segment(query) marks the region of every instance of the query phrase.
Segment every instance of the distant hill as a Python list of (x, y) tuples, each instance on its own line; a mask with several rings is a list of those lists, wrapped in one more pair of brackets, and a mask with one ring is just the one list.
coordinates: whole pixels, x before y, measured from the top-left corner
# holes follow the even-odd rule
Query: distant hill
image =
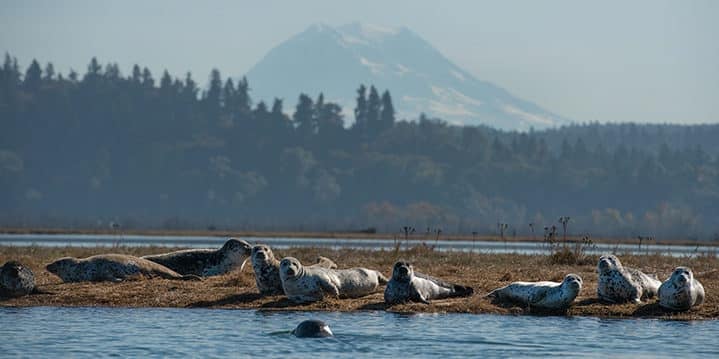
[[(566, 124), (567, 120), (530, 102), (517, 97), (497, 85), (481, 80), (454, 64), (421, 37), (407, 28), (388, 28), (372, 25), (355, 23), (335, 28), (319, 24), (313, 26), (275, 47), (246, 74), (252, 88), (252, 98), (268, 101), (277, 96), (292, 104), (301, 91), (314, 96), (323, 91), (327, 99), (339, 103), (349, 115), (355, 103), (353, 89), (361, 83), (389, 90), (393, 95), (399, 118), (414, 119), (421, 113), (440, 118), (453, 124), (468, 125), (485, 125), (508, 130), (527, 130), (531, 127), (541, 129)], [(345, 119), (352, 121), (352, 115)]]

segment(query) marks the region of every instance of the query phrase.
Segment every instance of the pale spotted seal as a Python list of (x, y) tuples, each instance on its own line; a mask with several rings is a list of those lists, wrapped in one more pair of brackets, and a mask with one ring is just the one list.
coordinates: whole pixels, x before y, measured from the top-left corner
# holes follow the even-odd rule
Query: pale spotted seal
[(332, 337), (333, 334), (328, 325), (324, 322), (320, 320), (305, 320), (298, 325), (290, 334), (294, 335), (299, 338), (313, 338)]
[(35, 285), (35, 280), (34, 273), (27, 267), (16, 261), (7, 261), (0, 269), (0, 297), (17, 297), (26, 295), (37, 292)]
[(668, 309), (682, 311), (688, 310), (692, 307), (701, 305), (704, 301), (705, 293), (703, 285), (693, 277), (693, 272), (688, 267), (677, 267), (672, 274), (660, 287), (658, 292), (659, 301), (659, 305)]
[(192, 280), (201, 280), (201, 278), (195, 275), (182, 275), (157, 263), (138, 257), (128, 255), (114, 254), (105, 254), (103, 255), (97, 255), (82, 259), (70, 257), (61, 258), (46, 266), (47, 270), (61, 278), (66, 283), (73, 282), (94, 281), (92, 282), (107, 281), (111, 281), (116, 282), (131, 278), (142, 276), (151, 277), (159, 277), (167, 279)]
[[(280, 295), (284, 293), (280, 276), (280, 262), (274, 256), (273, 252), (268, 246), (260, 244), (253, 247), (251, 257), (253, 269), (255, 273), (256, 285), (261, 295)], [(327, 258), (319, 256), (317, 264), (312, 265), (327, 268), (334, 269), (338, 267), (334, 262)]]
[(242, 270), (250, 254), (252, 247), (248, 242), (234, 238), (229, 238), (220, 249), (190, 249), (161, 254), (143, 256), (142, 258), (158, 263), (180, 274), (185, 275), (212, 276), (225, 274), (236, 269)]
[(291, 300), (298, 303), (312, 302), (322, 300), (325, 296), (337, 298), (357, 298), (377, 292), (380, 285), (387, 283), (387, 278), (380, 272), (364, 268), (356, 268), (340, 270), (330, 269), (320, 267), (304, 266), (296, 258), (286, 257), (280, 261), (280, 275), (285, 295)]
[(415, 272), (413, 267), (409, 262), (399, 261), (394, 264), (393, 269), (392, 276), (387, 285), (384, 292), (384, 299), (386, 304), (394, 304), (410, 302), (420, 302), (428, 304), (430, 300), (457, 297), (471, 296), (474, 292), (473, 288), (450, 283), (421, 273)]
[(651, 277), (636, 269), (624, 267), (617, 257), (613, 255), (604, 255), (600, 257), (597, 268), (599, 276), (597, 288), (597, 294), (600, 300), (612, 303), (622, 303), (629, 302), (640, 303), (642, 299), (650, 298), (656, 295), (659, 286), (662, 283)]
[(506, 286), (494, 290), (486, 295), (496, 303), (501, 303), (508, 302), (520, 304), (526, 307), (545, 310), (566, 310), (580, 293), (582, 287), (583, 281), (579, 275), (573, 274), (568, 274), (561, 283), (548, 281), (532, 282), (514, 282)]

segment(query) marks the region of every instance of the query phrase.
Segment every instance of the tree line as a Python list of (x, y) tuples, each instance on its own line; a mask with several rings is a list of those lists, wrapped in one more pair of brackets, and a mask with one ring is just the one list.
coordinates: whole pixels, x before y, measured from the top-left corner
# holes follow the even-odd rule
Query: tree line
[(347, 230), (371, 228), (394, 233), (404, 226), (442, 228), (444, 233), (495, 233), (498, 223), (510, 224), (504, 233), (530, 234), (529, 222), (538, 227), (554, 224), (560, 216), (572, 216), (571, 229), (598, 235), (715, 239), (719, 229), (719, 125), (578, 124), (549, 130), (522, 132), (502, 131), (483, 126), (454, 126), (422, 114), (416, 119), (397, 119), (390, 92), (359, 85), (354, 110), (346, 111), (320, 94), (299, 94), (295, 106), (286, 112), (284, 99), (254, 102), (247, 79), (223, 78), (218, 70), (212, 70), (207, 86), (201, 88), (189, 72), (179, 79), (164, 71), (157, 82), (149, 69), (135, 65), (125, 77), (116, 63), (101, 64), (93, 57), (84, 73), (58, 74), (51, 63), (42, 66), (34, 59), (25, 70), (7, 53), (0, 74), (0, 225), (96, 227), (119, 221), (126, 227), (315, 230)]

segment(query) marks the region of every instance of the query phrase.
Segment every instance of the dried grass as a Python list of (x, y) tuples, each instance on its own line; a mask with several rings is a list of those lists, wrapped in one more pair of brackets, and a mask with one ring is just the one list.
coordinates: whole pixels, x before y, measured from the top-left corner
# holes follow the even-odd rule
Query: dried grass
[(318, 254), (332, 259), (342, 268), (361, 266), (379, 270), (389, 277), (392, 264), (399, 258), (415, 263), (415, 270), (461, 284), (472, 286), (476, 293), (473, 297), (434, 301), (431, 305), (413, 304), (388, 307), (384, 304), (382, 292), (352, 300), (331, 300), (298, 306), (282, 296), (262, 297), (258, 295), (251, 269), (206, 279), (201, 282), (158, 279), (142, 279), (120, 283), (62, 283), (60, 279), (44, 270), (44, 265), (61, 256), (85, 257), (95, 254), (112, 252), (139, 255), (166, 252), (169, 248), (157, 247), (100, 247), (88, 248), (66, 247), (0, 247), (0, 263), (14, 258), (34, 270), (39, 288), (52, 294), (40, 294), (0, 301), (0, 306), (100, 306), (123, 307), (189, 307), (242, 308), (264, 310), (328, 310), (335, 311), (384, 310), (400, 312), (446, 312), (520, 314), (525, 312), (523, 308), (495, 306), (483, 296), (493, 289), (506, 285), (513, 281), (561, 280), (568, 273), (577, 273), (584, 279), (584, 288), (574, 304), (565, 314), (572, 315), (611, 317), (656, 317), (676, 319), (719, 319), (719, 260), (710, 254), (700, 254), (679, 258), (656, 255), (632, 256), (620, 256), (623, 263), (665, 279), (677, 265), (685, 265), (691, 267), (705, 287), (707, 297), (703, 306), (684, 313), (668, 313), (657, 306), (653, 300), (646, 304), (607, 305), (596, 301), (596, 257), (589, 256), (580, 261), (573, 257), (566, 260), (536, 255), (464, 253), (436, 251), (429, 245), (406, 249), (402, 248), (376, 251), (347, 249), (301, 248), (275, 251), (277, 256), (294, 256), (305, 262), (313, 262)]

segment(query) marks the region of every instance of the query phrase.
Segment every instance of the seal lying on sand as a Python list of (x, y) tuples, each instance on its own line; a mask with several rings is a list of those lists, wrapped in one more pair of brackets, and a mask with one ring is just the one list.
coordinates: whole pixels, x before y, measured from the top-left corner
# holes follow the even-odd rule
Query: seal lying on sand
[(688, 310), (692, 307), (701, 305), (704, 301), (705, 293), (703, 285), (693, 277), (693, 272), (688, 267), (676, 267), (672, 274), (660, 287), (658, 292), (659, 301), (659, 305), (670, 310), (678, 310), (683, 311)]
[(322, 300), (325, 295), (337, 298), (357, 298), (377, 292), (380, 285), (387, 283), (387, 278), (380, 272), (364, 268), (357, 268), (338, 270), (310, 266), (305, 268), (295, 257), (285, 257), (280, 263), (280, 276), (285, 294), (291, 300), (298, 303), (304, 303)]
[(415, 272), (413, 267), (410, 263), (402, 261), (397, 261), (393, 267), (392, 276), (385, 289), (384, 294), (385, 303), (390, 304), (394, 304), (410, 302), (420, 302), (428, 304), (430, 300), (454, 297), (461, 297), (470, 296), (475, 292), (472, 288), (446, 282), (430, 276)]
[(178, 273), (185, 275), (212, 276), (225, 274), (238, 268), (242, 270), (251, 252), (252, 246), (246, 241), (230, 237), (220, 249), (190, 249), (161, 254), (143, 256), (142, 258), (158, 263)]
[(294, 335), (299, 338), (311, 338), (332, 337), (333, 334), (329, 327), (325, 322), (318, 320), (305, 320), (298, 325), (290, 334)]
[(581, 290), (583, 281), (579, 275), (573, 274), (568, 274), (561, 283), (548, 281), (534, 282), (514, 282), (504, 287), (496, 289), (486, 295), (489, 298), (496, 303), (511, 302), (534, 308), (546, 310), (566, 310), (578, 295)]
[(7, 261), (0, 269), (0, 297), (17, 297), (26, 295), (37, 292), (35, 285), (35, 280), (34, 273), (27, 267), (16, 261)]
[(82, 259), (70, 257), (61, 258), (46, 266), (47, 270), (61, 278), (66, 283), (72, 282), (95, 281), (93, 282), (106, 281), (111, 281), (118, 282), (129, 278), (138, 276), (157, 277), (168, 279), (191, 280), (201, 280), (201, 278), (195, 275), (181, 275), (176, 272), (157, 263), (138, 257), (128, 255), (114, 254), (105, 254), (103, 255), (97, 255)]
[(624, 267), (616, 256), (612, 255), (604, 255), (600, 257), (597, 268), (599, 276), (597, 290), (597, 294), (600, 300), (612, 303), (618, 303), (631, 302), (640, 303), (642, 299), (650, 298), (656, 295), (661, 282), (636, 269)]
[[(280, 295), (284, 293), (280, 276), (280, 262), (275, 258), (271, 249), (265, 245), (255, 245), (252, 249), (252, 253), (251, 258), (256, 280), (257, 287), (261, 295)], [(322, 267), (332, 269), (336, 269), (337, 265), (326, 257), (318, 256), (318, 263), (312, 266)]]

